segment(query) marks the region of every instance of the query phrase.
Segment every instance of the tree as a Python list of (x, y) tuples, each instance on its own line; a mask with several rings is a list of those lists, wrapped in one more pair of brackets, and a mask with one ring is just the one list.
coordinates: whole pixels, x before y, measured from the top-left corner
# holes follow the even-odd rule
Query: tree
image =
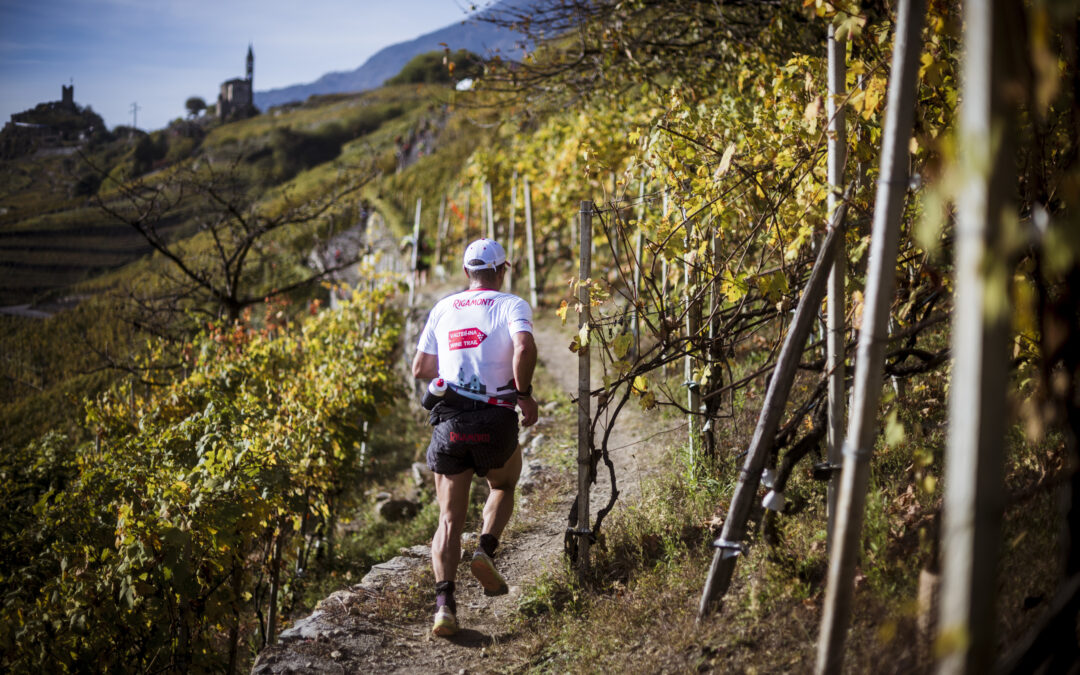
[(190, 117), (196, 117), (203, 111), (207, 109), (207, 104), (203, 98), (196, 96), (192, 96), (187, 99), (185, 103), (185, 107), (188, 112)]
[[(264, 199), (262, 190), (252, 187), (242, 171), (240, 156), (223, 166), (211, 158), (170, 170), (165, 177), (132, 181), (118, 185), (110, 197), (97, 196), (96, 205), (116, 221), (132, 227), (167, 263), (154, 288), (134, 290), (131, 297), (141, 303), (144, 317), (157, 315), (158, 319), (141, 325), (155, 333), (171, 333), (170, 323), (182, 314), (194, 311), (236, 321), (244, 309), (280, 295), (302, 289), (356, 262), (355, 255), (331, 259), (317, 253), (326, 249), (325, 240), (350, 224), (347, 200), (374, 175), (370, 169), (342, 173), (337, 182), (312, 195), (301, 195), (285, 188)], [(309, 265), (314, 250), (315, 265)]]
[[(686, 90), (710, 90), (722, 76), (726, 64), (736, 60), (743, 51), (763, 51), (777, 57), (811, 49), (823, 40), (822, 25), (810, 22), (797, 3), (785, 3), (774, 0), (645, 0), (629, 3), (612, 0), (559, 0), (547, 3), (533, 3), (516, 7), (509, 3), (478, 19), (520, 32), (523, 45), (537, 45), (534, 56), (504, 68), (489, 67), (482, 82), (484, 88), (515, 98), (527, 98), (532, 109), (540, 98), (554, 110), (569, 102), (633, 90), (669, 91), (673, 79)], [(783, 39), (770, 38), (764, 29), (781, 22)]]

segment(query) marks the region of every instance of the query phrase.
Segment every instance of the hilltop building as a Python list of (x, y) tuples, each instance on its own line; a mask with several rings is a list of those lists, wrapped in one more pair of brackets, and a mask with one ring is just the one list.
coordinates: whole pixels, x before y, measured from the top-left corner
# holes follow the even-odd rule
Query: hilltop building
[(240, 119), (258, 114), (253, 103), (253, 80), (254, 58), (252, 45), (249, 44), (246, 61), (246, 77), (230, 79), (222, 83), (218, 99), (217, 108), (218, 115), (220, 120)]
[(13, 114), (0, 133), (0, 157), (5, 159), (30, 154), (36, 151), (78, 144), (86, 140), (96, 132), (105, 132), (104, 120), (88, 106), (81, 108), (74, 101), (74, 84), (68, 86), (62, 85), (62, 95), (59, 101), (40, 103), (32, 109)]

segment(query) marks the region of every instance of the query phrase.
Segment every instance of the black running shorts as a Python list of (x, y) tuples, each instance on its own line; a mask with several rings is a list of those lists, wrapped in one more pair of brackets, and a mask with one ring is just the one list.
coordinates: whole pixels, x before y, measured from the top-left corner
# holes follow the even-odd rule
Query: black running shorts
[(427, 465), (437, 474), (452, 475), (473, 469), (478, 476), (485, 476), (489, 470), (502, 468), (517, 449), (518, 429), (518, 417), (515, 410), (497, 406), (489, 406), (475, 410), (455, 410), (444, 403), (440, 403), (431, 411), (430, 420), (433, 426), (433, 435), (426, 454)]

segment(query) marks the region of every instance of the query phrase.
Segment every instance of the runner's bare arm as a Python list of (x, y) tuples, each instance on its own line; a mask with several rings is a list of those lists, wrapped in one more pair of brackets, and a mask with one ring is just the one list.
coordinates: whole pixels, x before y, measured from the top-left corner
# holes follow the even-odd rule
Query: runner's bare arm
[[(513, 372), (517, 390), (522, 391), (529, 390), (532, 385), (532, 378), (537, 360), (537, 348), (532, 334), (527, 331), (513, 333), (512, 337), (514, 345), (513, 366)], [(523, 413), (522, 425), (528, 427), (537, 421), (537, 404), (532, 397), (522, 397), (518, 396), (518, 406)]]
[(438, 356), (435, 354), (430, 354), (417, 350), (412, 367), (412, 371), (415, 378), (420, 379), (433, 379), (438, 377)]

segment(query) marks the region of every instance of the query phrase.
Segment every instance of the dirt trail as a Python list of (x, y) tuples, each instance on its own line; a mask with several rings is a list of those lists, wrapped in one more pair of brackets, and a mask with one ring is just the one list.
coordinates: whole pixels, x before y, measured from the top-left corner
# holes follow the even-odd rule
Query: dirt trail
[[(451, 639), (434, 638), (430, 632), (433, 601), (425, 588), (413, 589), (404, 595), (424, 598), (424, 605), (405, 611), (386, 611), (391, 599), (430, 568), (430, 550), (425, 546), (414, 547), (407, 555), (378, 567), (359, 585), (333, 594), (319, 605), (315, 614), (283, 634), (283, 642), (263, 650), (255, 664), (254, 673), (343, 672), (449, 673), (504, 670), (509, 666), (488, 658), (487, 647), (513, 641), (512, 620), (524, 588), (545, 572), (560, 565), (568, 511), (576, 493), (576, 479), (561, 469), (543, 465), (527, 449), (525, 458), (526, 470), (536, 484), (547, 485), (542, 501), (524, 493), (498, 552), (497, 563), (511, 585), (509, 594), (495, 598), (486, 598), (463, 560), (458, 573), (458, 617), (462, 630)], [(641, 478), (659, 465), (663, 443), (649, 437), (655, 434), (655, 424), (630, 401), (613, 428), (609, 446), (616, 469), (620, 495), (616, 510), (640, 498)], [(544, 390), (555, 389), (563, 402), (576, 395), (578, 363), (568, 348), (576, 327), (562, 324), (552, 310), (539, 310), (534, 318), (539, 357), (536, 380)], [(599, 483), (591, 489), (591, 515), (607, 503), (611, 491), (606, 469), (601, 464)], [(541, 401), (541, 417), (529, 438), (552, 438), (557, 423), (542, 407), (551, 401)], [(554, 450), (576, 456), (576, 447), (563, 442), (563, 448), (546, 448), (540, 454), (550, 458)], [(434, 303), (433, 293), (447, 290), (428, 288), (419, 305)], [(467, 556), (476, 546), (468, 534), (462, 550)], [(594, 381), (601, 380), (594, 357)], [(402, 621), (403, 614), (414, 618)]]

